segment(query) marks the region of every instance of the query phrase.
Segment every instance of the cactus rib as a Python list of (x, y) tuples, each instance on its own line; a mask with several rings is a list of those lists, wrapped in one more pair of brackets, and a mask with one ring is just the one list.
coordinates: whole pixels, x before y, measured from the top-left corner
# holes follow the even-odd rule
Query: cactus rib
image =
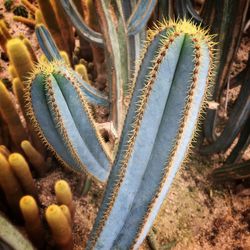
[(208, 78), (211, 72), (211, 48), (212, 44), (206, 33), (189, 22), (185, 21), (161, 25), (149, 38), (151, 42), (145, 50), (144, 58), (135, 79), (134, 90), (131, 100), (117, 154), (109, 179), (103, 201), (88, 244), (88, 249), (137, 249), (149, 230), (178, 169), (184, 160), (191, 143), (206, 94)]

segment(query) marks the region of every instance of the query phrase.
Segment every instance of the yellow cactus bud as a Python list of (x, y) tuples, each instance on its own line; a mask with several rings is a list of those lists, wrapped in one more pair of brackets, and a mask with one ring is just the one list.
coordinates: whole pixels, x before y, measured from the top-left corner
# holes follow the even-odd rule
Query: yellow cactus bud
[(33, 178), (29, 168), (28, 164), (22, 155), (18, 153), (11, 153), (8, 159), (11, 167), (26, 194), (29, 194), (37, 198), (37, 192)]
[(69, 57), (67, 53), (68, 52), (62, 51), (60, 51), (60, 54), (63, 59), (64, 60), (66, 64), (70, 66), (70, 62)]
[(83, 80), (89, 83), (90, 81), (88, 77), (88, 73), (85, 65), (81, 64), (77, 64), (79, 65), (75, 65), (75, 70), (77, 73), (81, 75)]

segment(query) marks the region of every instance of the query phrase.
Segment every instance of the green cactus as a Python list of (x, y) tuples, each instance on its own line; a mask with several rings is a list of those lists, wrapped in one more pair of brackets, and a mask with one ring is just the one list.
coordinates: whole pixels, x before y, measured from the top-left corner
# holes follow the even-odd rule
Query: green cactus
[(176, 23), (165, 23), (149, 33), (148, 42), (137, 73), (134, 80), (130, 103), (123, 129), (117, 154), (111, 171), (103, 200), (88, 244), (87, 249), (137, 249), (145, 238), (170, 187), (176, 173), (187, 156), (187, 152), (190, 147), (207, 92), (208, 84), (212, 71), (213, 60), (212, 51), (212, 44), (205, 31), (186, 21), (180, 21)]
[(13, 0), (5, 0), (4, 3), (4, 4), (6, 11), (11, 11), (12, 6), (13, 4)]
[(24, 18), (28, 18), (29, 13), (28, 12), (26, 8), (24, 7), (26, 6), (21, 5), (17, 5), (19, 6), (16, 6), (13, 10), (14, 15), (24, 17)]

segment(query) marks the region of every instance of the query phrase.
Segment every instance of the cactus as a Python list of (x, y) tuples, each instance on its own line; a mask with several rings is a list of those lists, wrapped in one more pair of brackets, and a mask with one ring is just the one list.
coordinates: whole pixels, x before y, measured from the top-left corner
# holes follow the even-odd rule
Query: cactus
[(90, 108), (81, 90), (81, 85), (76, 76), (69, 71), (65, 70), (65, 66), (58, 62), (54, 62), (39, 65), (34, 71), (32, 76), (28, 83), (26, 94), (27, 108), (27, 114), (30, 116), (31, 120), (41, 139), (63, 165), (69, 166), (74, 170), (81, 173), (87, 170), (90, 174), (103, 181), (107, 179), (110, 167), (110, 159), (102, 139), (96, 128)]
[(53, 238), (60, 249), (65, 250), (72, 250), (73, 248), (72, 235), (71, 227), (69, 224), (68, 220), (64, 214), (59, 206), (55, 205), (50, 205), (47, 209), (45, 215), (46, 215), (46, 219), (48, 223), (52, 233)]
[(44, 176), (45, 173), (49, 170), (49, 166), (48, 165), (45, 161), (44, 156), (34, 148), (30, 142), (26, 140), (23, 140), (21, 144), (21, 148), (22, 148), (25, 154), (32, 165), (37, 173), (40, 175), (38, 176)]
[(11, 76), (13, 79), (17, 77), (17, 74), (14, 66), (10, 64), (8, 68), (8, 71)]
[(60, 51), (60, 55), (68, 67), (69, 65), (70, 67), (70, 60), (68, 55), (66, 51)]
[(11, 11), (11, 8), (13, 4), (13, 0), (5, 0), (4, 3), (4, 4), (6, 11)]
[(0, 153), (1, 155), (2, 153), (3, 157), (4, 155), (7, 160), (10, 154), (10, 152), (6, 146), (2, 145), (0, 145)]
[(31, 4), (28, 0), (21, 0), (21, 3), (26, 7), (28, 8), (26, 9), (29, 9), (33, 15), (35, 14), (38, 9), (33, 5), (35, 4)]
[(43, 227), (39, 213), (39, 209), (35, 199), (31, 196), (26, 195), (21, 198), (19, 205), (20, 205), (20, 209), (22, 213), (25, 223), (25, 227), (27, 232), (30, 239), (39, 249), (43, 249), (45, 242), (44, 236), (45, 236)]
[(20, 249), (31, 250), (35, 250), (35, 249), (31, 244), (15, 227), (4, 217), (3, 217), (1, 213), (0, 214), (0, 239), (4, 241), (7, 245), (7, 247), (3, 249)]
[(60, 205), (60, 207), (63, 213), (67, 219), (70, 226), (71, 224), (72, 226), (72, 213), (70, 211), (69, 207), (65, 205)]
[(43, 15), (42, 17), (42, 12), (38, 9), (37, 11), (36, 9), (35, 16), (36, 25), (43, 24), (44, 22)]
[(28, 18), (29, 13), (28, 12), (26, 8), (24, 7), (26, 6), (20, 5), (19, 5), (15, 7), (13, 11), (14, 15), (19, 16), (26, 18)]
[(36, 24), (35, 20), (33, 20), (33, 19), (20, 16), (13, 16), (13, 20), (17, 22), (20, 22), (26, 25), (31, 28), (34, 28)]
[(28, 136), (26, 132), (21, 123), (20, 118), (12, 102), (11, 97), (9, 93), (4, 84), (0, 81), (0, 108), (1, 114), (2, 114), (5, 121), (8, 125), (11, 137), (17, 148), (19, 148), (22, 141), (28, 138)]
[(22, 155), (18, 153), (13, 153), (9, 156), (8, 160), (12, 170), (17, 178), (23, 189), (26, 195), (27, 193), (35, 198), (37, 198), (37, 191), (31, 172), (28, 164)]
[(0, 179), (1, 187), (4, 192), (7, 201), (10, 208), (14, 215), (18, 217), (20, 215), (19, 206), (19, 201), (23, 195), (23, 193), (21, 187), (12, 170), (7, 160), (4, 155), (0, 154)]
[(24, 43), (20, 39), (16, 38), (15, 38), (8, 41), (6, 46), (7, 48), (7, 52), (10, 59), (10, 61), (15, 68), (16, 71), (19, 78), (23, 81), (27, 80), (27, 78), (32, 71), (33, 70), (33, 66), (32, 57)]
[(205, 97), (208, 83), (212, 70), (212, 44), (206, 32), (187, 21), (180, 21), (176, 23), (165, 23), (149, 33), (148, 44), (144, 51), (143, 57), (134, 81), (132, 94), (116, 158), (113, 165), (101, 207), (98, 214), (88, 245), (87, 249), (137, 249), (142, 242), (148, 232), (180, 166), (185, 159), (192, 140)]
[(87, 82), (90, 82), (90, 79), (89, 81), (87, 70), (85, 65), (83, 64), (78, 64), (76, 65), (75, 66), (75, 70), (80, 76), (81, 74), (82, 79)]
[(36, 55), (33, 49), (30, 41), (26, 38), (25, 38), (22, 40), (24, 44), (27, 48), (30, 54), (31, 58), (33, 62), (38, 62)]
[(60, 180), (56, 182), (55, 187), (55, 192), (57, 201), (59, 205), (63, 205), (62, 204), (66, 205), (69, 209), (71, 213), (72, 216), (74, 213), (73, 201), (72, 194), (69, 184), (65, 181), (64, 180)]

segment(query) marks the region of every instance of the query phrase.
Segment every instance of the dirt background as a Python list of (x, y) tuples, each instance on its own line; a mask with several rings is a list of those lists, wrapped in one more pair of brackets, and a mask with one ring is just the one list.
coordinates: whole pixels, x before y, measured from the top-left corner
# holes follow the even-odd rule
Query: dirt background
[[(188, 163), (183, 166), (176, 178), (169, 194), (165, 201), (157, 218), (147, 238), (140, 249), (180, 250), (187, 249), (194, 250), (203, 249), (208, 250), (212, 249), (229, 250), (250, 250), (250, 183), (246, 181), (241, 181), (228, 184), (222, 184), (214, 183), (210, 177), (212, 170), (218, 167), (222, 164), (225, 155), (215, 155), (211, 157), (203, 157), (194, 151), (191, 155)], [(75, 215), (73, 223), (73, 231), (74, 249), (79, 250), (84, 248), (90, 232), (102, 198), (103, 191), (105, 187), (99, 183), (94, 183), (88, 195), (84, 197), (79, 197), (78, 193), (80, 178), (72, 173), (62, 170), (58, 165), (43, 178), (35, 180), (39, 191), (39, 197), (41, 201), (41, 213), (43, 213), (45, 208), (49, 205), (56, 202), (54, 191), (54, 183), (59, 179), (64, 179), (68, 181), (72, 189), (74, 195)], [(4, 16), (10, 27), (11, 33), (16, 36), (23, 34), (31, 40), (33, 47), (37, 54), (41, 54), (35, 36), (34, 31), (22, 24), (13, 22), (11, 14), (5, 12), (3, 5), (3, 0), (0, 0), (0, 15)], [(241, 43), (241, 47), (234, 64), (233, 76), (245, 66), (250, 48), (250, 42), (249, 37), (246, 33)], [(11, 79), (6, 69), (9, 63), (0, 59), (0, 79), (6, 78)], [(236, 88), (229, 91), (229, 107), (233, 102), (240, 88)], [(222, 123), (227, 119), (227, 112), (221, 104), (220, 116)], [(249, 150), (244, 156), (245, 160), (249, 158)]]

